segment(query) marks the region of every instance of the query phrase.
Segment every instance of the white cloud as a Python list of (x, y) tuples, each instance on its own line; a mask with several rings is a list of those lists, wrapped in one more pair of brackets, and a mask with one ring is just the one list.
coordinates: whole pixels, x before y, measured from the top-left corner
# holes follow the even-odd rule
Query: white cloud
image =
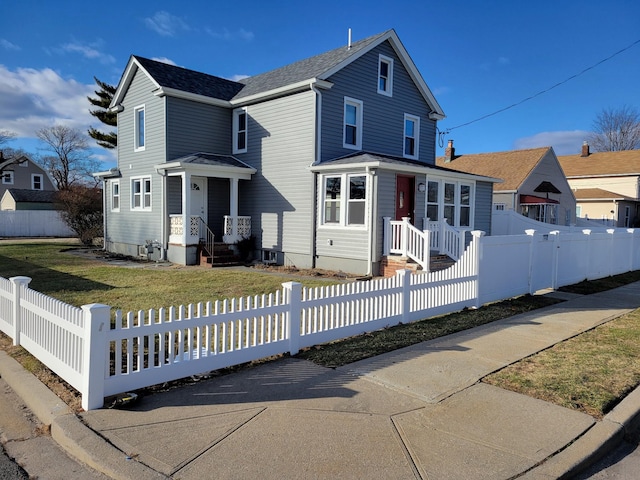
[(4, 48), (6, 50), (18, 51), (22, 49), (21, 48), (5, 39), (0, 39), (0, 47)]
[(180, 18), (165, 11), (158, 11), (151, 17), (144, 18), (145, 25), (152, 30), (163, 36), (173, 36), (182, 31), (189, 31), (190, 29), (188, 25)]
[(232, 32), (225, 28), (221, 30), (216, 30), (209, 28), (205, 29), (206, 33), (215, 38), (227, 41), (241, 40), (244, 41), (249, 42), (253, 40), (255, 36), (253, 33), (242, 28)]
[(17, 133), (19, 137), (34, 137), (36, 130), (59, 123), (86, 131), (90, 124), (98, 122), (88, 112), (90, 105), (86, 97), (94, 95), (94, 85), (84, 85), (72, 79), (64, 79), (56, 72), (48, 68), (40, 70), (28, 68), (9, 69), (0, 64), (0, 104), (4, 106), (0, 111), (0, 123), (4, 129)]
[(174, 66), (178, 66), (177, 65), (174, 61), (169, 59), (165, 57), (153, 57), (152, 60), (153, 60), (170, 65)]
[(115, 58), (111, 55), (105, 54), (96, 49), (93, 45), (84, 45), (80, 43), (68, 43), (61, 46), (62, 50), (66, 52), (76, 53), (80, 54), (86, 58), (92, 60), (98, 60), (104, 64), (110, 64), (115, 63)]
[(514, 141), (514, 149), (523, 149), (536, 148), (546, 146), (552, 146), (557, 155), (568, 155), (580, 153), (582, 144), (589, 132), (581, 130), (575, 130), (571, 131), (564, 131), (542, 132), (532, 136), (518, 139)]

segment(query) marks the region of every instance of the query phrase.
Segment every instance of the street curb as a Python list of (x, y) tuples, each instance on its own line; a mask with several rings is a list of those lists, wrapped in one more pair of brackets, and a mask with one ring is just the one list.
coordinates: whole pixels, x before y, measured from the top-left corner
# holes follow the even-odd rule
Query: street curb
[(640, 387), (637, 387), (601, 421), (597, 423), (582, 436), (563, 450), (528, 472), (520, 478), (529, 480), (538, 479), (568, 479), (582, 472), (603, 458), (609, 453), (619, 447), (625, 439), (629, 439), (640, 430)]
[(34, 414), (42, 424), (50, 426), (52, 439), (72, 457), (98, 471), (116, 480), (129, 480), (133, 478), (142, 480), (151, 479), (166, 479), (167, 477), (144, 465), (128, 457), (90, 429), (72, 412), (66, 404), (32, 374), (24, 369), (21, 364), (12, 358), (5, 352), (0, 350), (0, 375), (11, 388)]

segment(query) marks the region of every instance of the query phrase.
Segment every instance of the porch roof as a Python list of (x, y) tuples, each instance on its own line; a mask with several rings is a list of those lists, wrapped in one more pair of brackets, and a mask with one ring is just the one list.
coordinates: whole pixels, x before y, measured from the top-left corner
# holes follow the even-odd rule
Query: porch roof
[(369, 152), (359, 152), (345, 156), (312, 164), (311, 171), (318, 172), (329, 170), (340, 170), (358, 168), (376, 168), (428, 175), (429, 174), (445, 174), (453, 176), (496, 183), (502, 183), (501, 179), (485, 176), (467, 173), (434, 165), (426, 164), (421, 162), (400, 157)]
[(256, 169), (230, 155), (226, 155), (200, 152), (181, 157), (166, 163), (155, 165), (156, 171), (162, 171), (178, 173), (189, 171), (190, 173), (213, 177), (237, 177), (243, 179), (250, 179), (252, 174), (256, 173)]

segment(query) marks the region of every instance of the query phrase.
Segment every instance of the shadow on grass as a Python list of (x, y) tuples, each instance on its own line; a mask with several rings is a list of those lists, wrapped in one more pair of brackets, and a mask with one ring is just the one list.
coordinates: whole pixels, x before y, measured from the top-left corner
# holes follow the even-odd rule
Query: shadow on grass
[(62, 272), (25, 260), (19, 260), (15, 258), (0, 255), (1, 276), (8, 278), (16, 276), (23, 276), (30, 277), (32, 280), (28, 287), (50, 296), (55, 296), (56, 292), (64, 291), (71, 292), (102, 290), (108, 290), (113, 288), (113, 286)]

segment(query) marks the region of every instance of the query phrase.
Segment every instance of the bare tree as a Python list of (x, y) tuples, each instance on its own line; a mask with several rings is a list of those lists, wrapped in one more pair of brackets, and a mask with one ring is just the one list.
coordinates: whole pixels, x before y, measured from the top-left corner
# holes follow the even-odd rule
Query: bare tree
[(83, 185), (94, 181), (91, 173), (99, 168), (99, 162), (93, 159), (89, 151), (88, 143), (83, 133), (78, 130), (62, 125), (55, 126), (41, 129), (36, 132), (36, 136), (46, 145), (45, 151), (53, 155), (42, 155), (41, 160), (42, 165), (50, 174), (59, 190), (65, 190), (74, 185)]
[(16, 133), (6, 130), (0, 130), (0, 177), (4, 171), (9, 166), (22, 163), (28, 159), (23, 150), (16, 150), (9, 148), (2, 149), (1, 147), (6, 143), (16, 137)]
[(592, 146), (594, 151), (612, 151), (631, 150), (640, 148), (640, 114), (637, 109), (629, 106), (623, 106), (622, 108), (616, 109), (603, 109), (597, 116), (593, 124), (594, 131), (587, 137), (588, 143)]
[(12, 139), (17, 135), (13, 132), (6, 130), (0, 130), (0, 147)]

